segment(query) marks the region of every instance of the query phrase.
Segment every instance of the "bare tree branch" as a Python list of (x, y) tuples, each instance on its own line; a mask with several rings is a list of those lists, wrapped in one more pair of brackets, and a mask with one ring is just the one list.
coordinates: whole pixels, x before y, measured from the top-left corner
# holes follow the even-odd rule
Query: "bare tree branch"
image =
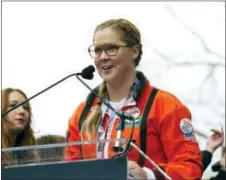
[(153, 51), (163, 59), (167, 60), (170, 63), (176, 66), (209, 66), (215, 68), (219, 66), (225, 68), (225, 64), (223, 64), (219, 62), (196, 62), (198, 61), (194, 62), (186, 61), (180, 62), (176, 62), (169, 56), (162, 52), (158, 49), (155, 47), (153, 47)]
[(166, 4), (164, 5), (166, 9), (179, 23), (193, 35), (199, 40), (203, 47), (204, 51), (217, 57), (221, 59), (225, 60), (225, 56), (222, 55), (210, 49), (208, 45), (207, 45), (202, 37), (189, 26), (185, 24), (183, 20), (180, 19), (172, 9), (170, 5), (168, 4)]
[(185, 62), (174, 62), (174, 65), (179, 66), (209, 66), (213, 68), (213, 69), (219, 66), (222, 67), (226, 68), (225, 67), (225, 65), (220, 63), (208, 62), (209, 63), (203, 62), (189, 62), (183, 61)]
[(210, 68), (208, 69), (210, 69), (207, 74), (203, 80), (199, 85), (197, 89), (202, 89), (202, 87), (203, 87), (205, 83), (207, 83), (208, 80), (212, 78), (213, 78), (213, 74), (215, 69), (215, 66), (210, 66)]
[[(198, 97), (195, 99), (188, 96), (183, 99), (184, 102), (206, 108), (208, 108), (207, 110), (214, 114), (214, 118), (215, 117), (220, 119), (220, 124), (223, 124), (225, 119), (225, 112), (222, 110), (225, 106), (225, 102), (222, 98), (217, 92), (217, 88), (218, 84), (214, 74), (219, 67), (225, 69), (225, 57), (222, 55), (212, 50), (208, 45), (203, 37), (192, 28), (179, 18), (169, 5), (165, 5), (166, 8), (171, 15), (187, 30), (196, 38), (198, 39), (200, 43), (203, 47), (203, 51), (210, 56), (215, 56), (213, 57), (218, 58), (224, 60), (219, 62), (203, 61), (195, 61), (181, 60), (179, 63), (177, 59), (163, 52), (157, 48), (153, 47), (154, 52), (162, 59), (166, 62), (167, 66), (172, 69), (180, 67), (195, 67), (199, 66), (208, 68), (205, 76), (199, 85), (199, 86), (194, 89), (191, 93), (195, 93)], [(216, 125), (216, 122), (213, 120), (209, 120), (209, 126)], [(206, 137), (201, 131), (197, 130), (196, 132), (199, 136)], [(205, 93), (205, 98), (203, 95), (204, 92)], [(223, 83), (225, 82), (220, 82)]]
[(223, 63), (219, 62), (207, 62), (209, 63), (200, 61), (193, 62), (187, 61), (179, 62), (175, 62), (175, 60), (171, 57), (160, 51), (159, 49), (154, 46), (153, 45), (153, 49), (154, 53), (155, 53), (161, 57), (162, 59), (167, 60), (167, 62), (171, 63), (176, 66), (209, 66), (214, 67), (214, 68), (219, 66), (220, 67), (226, 68), (225, 67), (225, 60)]
[(170, 63), (174, 63), (173, 59), (169, 56), (165, 54), (159, 50), (155, 47), (153, 47), (153, 51), (158, 55), (165, 60), (169, 61)]

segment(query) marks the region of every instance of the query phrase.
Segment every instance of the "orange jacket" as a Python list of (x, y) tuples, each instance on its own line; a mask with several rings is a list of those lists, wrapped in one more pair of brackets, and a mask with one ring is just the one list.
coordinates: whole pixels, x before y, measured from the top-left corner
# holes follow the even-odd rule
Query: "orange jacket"
[[(195, 139), (193, 130), (190, 134), (185, 133), (189, 128), (191, 117), (189, 110), (173, 95), (163, 90), (159, 90), (156, 96), (147, 120), (147, 145), (146, 154), (168, 174), (172, 179), (176, 180), (201, 179), (202, 173), (202, 167), (201, 154), (198, 143)], [(135, 104), (123, 107), (122, 110), (126, 110), (137, 107), (141, 110), (134, 130), (133, 139), (135, 139), (138, 146), (140, 146), (140, 137), (139, 117), (142, 117), (148, 98), (153, 87), (146, 81), (141, 93), (139, 94)], [(78, 123), (79, 118), (84, 108), (86, 102), (84, 102), (79, 105), (74, 114), (69, 121), (68, 136), (68, 142), (87, 140), (86, 135), (80, 135)], [(65, 151), (65, 160), (76, 160), (81, 154), (86, 158), (96, 158), (96, 144), (93, 145), (87, 145), (80, 147), (68, 147)], [(127, 155), (128, 159), (132, 160), (138, 163), (140, 155), (133, 147)], [(158, 172), (149, 162), (145, 161), (144, 166), (152, 169), (158, 179), (162, 179), (160, 174)], [(131, 125), (126, 124), (125, 129), (122, 134), (122, 137), (129, 138), (131, 131)], [(113, 125), (113, 130), (111, 134), (111, 138), (116, 138), (116, 131), (119, 120), (118, 118)], [(111, 149), (114, 144), (110, 142), (108, 156), (111, 157), (116, 154)], [(93, 140), (97, 140), (96, 133), (92, 137)], [(104, 123), (108, 118), (107, 114), (104, 118)], [(94, 108), (96, 104), (96, 99), (93, 104)], [(103, 128), (106, 130), (106, 123)]]

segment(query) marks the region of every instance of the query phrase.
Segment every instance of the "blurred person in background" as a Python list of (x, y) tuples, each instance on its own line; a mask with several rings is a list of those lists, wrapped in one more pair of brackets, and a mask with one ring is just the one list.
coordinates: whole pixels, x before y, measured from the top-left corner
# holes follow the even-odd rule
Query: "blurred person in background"
[(224, 132), (222, 127), (220, 131), (216, 129), (212, 129), (213, 133), (209, 137), (206, 144), (206, 148), (203, 152), (202, 150), (202, 156), (203, 170), (204, 172), (211, 162), (213, 155), (214, 152), (221, 146), (222, 146), (222, 156), (220, 160), (221, 161), (216, 162), (212, 167), (212, 171), (217, 172), (219, 173), (215, 176), (210, 178), (210, 180), (222, 180), (226, 179), (225, 162), (225, 156), (226, 148), (221, 145), (223, 145), (224, 141)]
[[(6, 148), (26, 146), (35, 145), (35, 139), (33, 130), (31, 126), (32, 122), (32, 113), (30, 104), (28, 102), (13, 110), (1, 118), (2, 134), (2, 148)], [(11, 88), (7, 88), (2, 90), (2, 100), (1, 113), (5, 112), (9, 109), (26, 100), (27, 98), (26, 94), (22, 90), (18, 89)], [(11, 152), (2, 152), (2, 165), (13, 164), (17, 164), (34, 161), (38, 159), (38, 154), (34, 151), (15, 151)]]
[(222, 149), (222, 155), (221, 159), (212, 166), (212, 171), (217, 172), (218, 172), (216, 176), (210, 178), (210, 180), (224, 180), (226, 179), (226, 175), (225, 162), (226, 161), (225, 156), (226, 148), (222, 146), (224, 142), (224, 136), (223, 128), (221, 128), (221, 131), (214, 129), (210, 130), (213, 132), (209, 137), (207, 141), (206, 148), (202, 153), (203, 170), (204, 172), (211, 162), (213, 154), (221, 145)]
[[(40, 158), (42, 162), (46, 162), (61, 161), (63, 159), (64, 151), (64, 147), (47, 147), (39, 150)], [(66, 142), (65, 137), (58, 135), (43, 135), (43, 136), (36, 138), (36, 144), (41, 145), (51, 144), (64, 143)]]
[(222, 156), (220, 160), (221, 161), (219, 161), (212, 166), (212, 170), (215, 172), (218, 172), (216, 176), (210, 178), (210, 180), (225, 180), (226, 178), (226, 169), (225, 165), (226, 161), (225, 163), (226, 159), (226, 147), (224, 146), (222, 150)]
[(207, 141), (206, 148), (206, 149), (202, 151), (202, 159), (203, 167), (203, 171), (205, 171), (208, 166), (211, 162), (213, 154), (222, 144), (223, 146), (224, 140), (224, 135), (223, 128), (221, 128), (221, 131), (220, 131), (216, 129), (212, 129), (211, 131), (213, 132), (209, 137)]

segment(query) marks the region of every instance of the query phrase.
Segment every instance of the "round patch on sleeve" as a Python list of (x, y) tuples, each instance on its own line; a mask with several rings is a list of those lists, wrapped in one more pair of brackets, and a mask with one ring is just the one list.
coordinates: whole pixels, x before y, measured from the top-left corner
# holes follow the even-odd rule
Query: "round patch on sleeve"
[(193, 132), (193, 127), (191, 121), (187, 119), (182, 119), (180, 122), (180, 128), (183, 133), (184, 133), (185, 137), (189, 139), (192, 138)]

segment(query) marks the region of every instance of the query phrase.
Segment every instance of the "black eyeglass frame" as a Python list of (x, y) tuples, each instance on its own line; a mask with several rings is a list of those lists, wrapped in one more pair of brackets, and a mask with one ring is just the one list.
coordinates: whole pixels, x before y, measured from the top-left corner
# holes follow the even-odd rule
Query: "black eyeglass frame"
[[(111, 44), (106, 44), (102, 46), (102, 49), (98, 56), (92, 56), (91, 52), (96, 52), (93, 50), (91, 50), (91, 47), (95, 47), (95, 45), (93, 45), (89, 46), (88, 51), (90, 55), (93, 59), (98, 58), (99, 58), (103, 51), (110, 57), (113, 57), (117, 55), (119, 49), (122, 47), (132, 48), (136, 46), (135, 44), (135, 46), (125, 45), (123, 45)], [(113, 47), (117, 49), (116, 50), (113, 56), (112, 54), (110, 55), (108, 54), (106, 50), (107, 45), (109, 46), (110, 45), (115, 46)]]

